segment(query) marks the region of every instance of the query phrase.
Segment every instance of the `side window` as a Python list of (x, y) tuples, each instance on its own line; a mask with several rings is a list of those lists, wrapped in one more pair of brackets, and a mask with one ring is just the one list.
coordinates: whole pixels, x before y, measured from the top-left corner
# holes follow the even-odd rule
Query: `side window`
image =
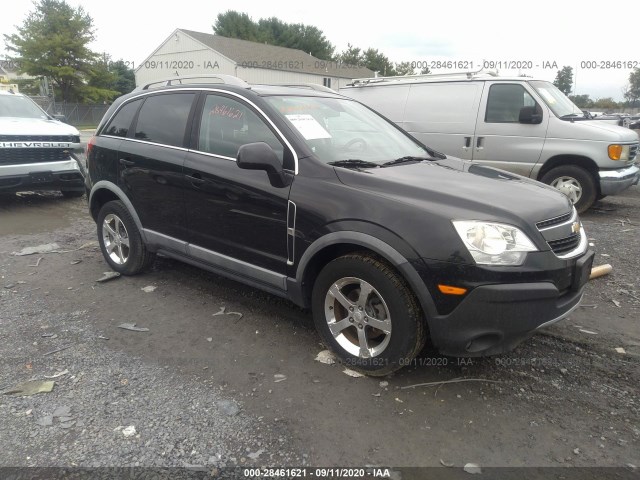
[(198, 146), (198, 150), (226, 157), (236, 158), (239, 147), (245, 144), (257, 142), (265, 142), (271, 146), (282, 161), (284, 153), (284, 148), (280, 141), (263, 120), (246, 105), (231, 98), (213, 94), (207, 96), (201, 118)]
[(133, 119), (142, 101), (143, 100), (135, 100), (121, 107), (120, 109), (103, 132), (103, 134), (121, 137), (126, 137), (129, 131)]
[(138, 116), (134, 138), (172, 146), (183, 146), (187, 121), (195, 93), (172, 93), (149, 96), (145, 101)]
[(523, 106), (535, 106), (536, 103), (532, 96), (520, 85), (514, 84), (495, 84), (490, 87), (487, 103), (487, 107), (485, 117), (485, 121), (489, 123), (518, 123), (520, 110)]

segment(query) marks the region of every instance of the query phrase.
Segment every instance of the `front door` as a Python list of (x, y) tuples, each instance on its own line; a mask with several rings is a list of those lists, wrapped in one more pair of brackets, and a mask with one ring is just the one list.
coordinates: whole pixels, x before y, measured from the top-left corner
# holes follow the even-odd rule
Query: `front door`
[[(533, 168), (539, 159), (544, 145), (549, 118), (548, 110), (535, 100), (532, 94), (520, 83), (487, 82), (485, 86), (476, 125), (475, 136), (473, 140), (473, 161), (513, 172), (528, 177)], [(526, 106), (535, 107), (536, 111), (542, 114), (542, 122), (538, 124), (527, 124), (518, 122), (521, 108)]]
[(188, 184), (185, 201), (190, 238), (189, 253), (206, 262), (240, 270), (248, 268), (249, 275), (255, 272), (255, 267), (284, 275), (286, 271), (287, 257), (287, 206), (290, 186), (280, 188), (272, 186), (265, 171), (239, 169), (235, 161), (240, 145), (256, 142), (267, 142), (284, 162), (290, 152), (256, 109), (241, 99), (223, 93), (207, 93), (197, 116), (199, 127), (196, 144), (187, 156), (184, 167), (185, 180)]

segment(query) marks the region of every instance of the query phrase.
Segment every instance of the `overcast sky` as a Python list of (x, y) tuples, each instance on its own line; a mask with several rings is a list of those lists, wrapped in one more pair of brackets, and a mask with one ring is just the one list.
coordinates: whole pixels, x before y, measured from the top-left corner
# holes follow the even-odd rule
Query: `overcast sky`
[[(559, 68), (567, 64), (574, 69), (575, 94), (590, 94), (593, 99), (609, 96), (621, 101), (631, 68), (607, 68), (599, 62), (625, 61), (640, 66), (640, 13), (636, 0), (612, 0), (596, 3), (540, 0), (530, 3), (493, 0), (426, 2), (413, 6), (392, 2), (377, 3), (360, 1), (322, 2), (306, 2), (298, 0), (276, 1), (183, 0), (168, 3), (127, 0), (67, 0), (72, 6), (83, 6), (95, 21), (97, 41), (91, 46), (95, 51), (109, 53), (114, 60), (121, 59), (139, 65), (177, 27), (210, 33), (217, 14), (231, 9), (247, 13), (255, 20), (275, 16), (286, 22), (314, 25), (341, 51), (350, 43), (361, 48), (376, 47), (394, 62), (452, 60), (473, 63), (475, 70), (485, 61), (503, 62), (500, 74), (526, 73), (553, 81)], [(0, 20), (0, 33), (11, 34), (33, 8), (33, 4), (25, 0), (14, 0), (9, 8), (4, 8)], [(505, 62), (533, 63), (534, 70), (506, 70)], [(558, 67), (543, 69), (544, 62), (556, 62)], [(0, 41), (0, 54), (4, 46)]]

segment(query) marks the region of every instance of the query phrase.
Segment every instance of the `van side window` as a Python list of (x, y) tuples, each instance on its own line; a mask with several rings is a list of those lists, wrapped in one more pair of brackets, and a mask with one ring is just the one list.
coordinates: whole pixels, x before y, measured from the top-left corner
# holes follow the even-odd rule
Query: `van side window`
[(199, 133), (198, 150), (226, 157), (236, 158), (239, 147), (245, 144), (257, 142), (264, 142), (270, 145), (282, 161), (285, 148), (263, 120), (246, 105), (233, 99), (224, 96), (212, 94), (207, 96), (202, 113)]
[(490, 87), (487, 103), (485, 118), (485, 122), (490, 123), (518, 123), (520, 110), (524, 106), (535, 106), (536, 103), (532, 96), (520, 85), (514, 84), (495, 84)]

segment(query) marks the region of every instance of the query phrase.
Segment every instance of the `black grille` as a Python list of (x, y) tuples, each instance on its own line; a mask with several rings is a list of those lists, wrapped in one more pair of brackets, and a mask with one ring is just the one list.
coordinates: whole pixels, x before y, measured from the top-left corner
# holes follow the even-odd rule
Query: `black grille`
[(65, 135), (67, 136), (49, 135), (0, 135), (0, 142), (61, 142), (80, 143), (80, 136)]
[(570, 220), (572, 215), (572, 211), (563, 215), (546, 220), (535, 223), (539, 230), (540, 229), (548, 228), (557, 225), (564, 223)]
[(552, 250), (555, 254), (560, 255), (570, 252), (576, 248), (580, 244), (581, 236), (578, 232), (578, 234), (573, 234), (568, 237), (556, 240), (550, 241), (548, 243)]
[(630, 146), (630, 149), (629, 160), (632, 161), (635, 159), (637, 152), (638, 148), (638, 144), (634, 144)]
[(49, 149), (15, 149), (0, 149), (0, 165), (25, 164), (35, 163), (67, 160), (71, 158), (68, 150), (58, 149), (53, 148)]

